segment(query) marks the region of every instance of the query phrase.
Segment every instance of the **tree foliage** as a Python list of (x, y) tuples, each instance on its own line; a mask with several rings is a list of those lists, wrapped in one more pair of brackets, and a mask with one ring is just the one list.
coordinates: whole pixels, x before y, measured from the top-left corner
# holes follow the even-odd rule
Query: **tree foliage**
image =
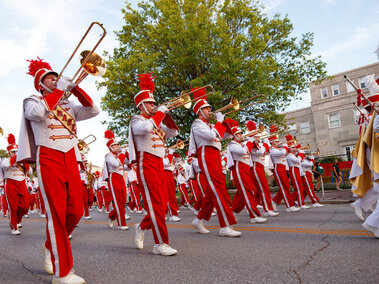
[[(134, 102), (134, 95), (139, 91), (137, 79), (137, 74), (152, 72), (156, 76), (154, 97), (161, 103), (179, 95), (182, 90), (189, 90), (191, 86), (200, 86), (211, 84), (217, 93), (207, 98), (215, 110), (229, 103), (232, 96), (240, 100), (263, 93), (267, 98), (264, 102), (247, 108), (231, 115), (232, 119), (238, 116), (241, 123), (249, 119), (267, 124), (283, 123), (283, 116), (278, 115), (291, 101), (307, 90), (309, 81), (322, 79), (326, 74), (325, 65), (319, 57), (312, 58), (310, 50), (313, 44), (313, 33), (303, 34), (300, 39), (291, 36), (293, 26), (287, 16), (282, 17), (278, 14), (270, 18), (262, 12), (263, 8), (259, 1), (237, 0), (233, 1), (191, 0), (151, 0), (138, 3), (138, 9), (133, 9), (130, 3), (126, 3), (126, 7), (122, 11), (125, 23), (121, 30), (116, 32), (120, 46), (114, 49), (113, 54), (106, 53), (108, 68), (104, 81), (98, 87), (106, 87), (106, 94), (102, 99), (102, 108), (107, 111), (111, 119), (108, 126), (120, 137), (126, 137), (129, 120), (137, 111)], [(189, 128), (196, 115), (190, 110), (181, 108), (171, 112), (181, 130), (180, 137), (189, 137)]]

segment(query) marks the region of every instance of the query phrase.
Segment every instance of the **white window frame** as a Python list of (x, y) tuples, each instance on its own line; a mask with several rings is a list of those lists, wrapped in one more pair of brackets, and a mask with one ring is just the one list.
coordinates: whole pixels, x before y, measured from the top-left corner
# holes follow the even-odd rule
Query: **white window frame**
[[(338, 112), (334, 113), (332, 113), (328, 115), (328, 121), (329, 127), (330, 129), (335, 128), (341, 127), (342, 125), (340, 117), (340, 113)], [(339, 125), (333, 126), (331, 126), (331, 122), (330, 117), (333, 115), (338, 115)]]
[[(339, 96), (340, 94), (339, 84), (333, 84), (332, 87), (332, 95), (335, 96)], [(334, 90), (335, 92), (335, 87), (338, 87), (336, 88), (338, 92), (339, 93), (335, 94)]]
[[(300, 127), (299, 132), (301, 134), (306, 134), (310, 133), (310, 124), (308, 119), (307, 121), (303, 121), (299, 122), (299, 129)], [(302, 124), (304, 124), (307, 123), (307, 127), (302, 127)], [(306, 132), (303, 130), (304, 128), (308, 130)]]
[(367, 88), (366, 83), (366, 76), (362, 76), (364, 77), (360, 77), (358, 81), (359, 81), (359, 87), (360, 89), (364, 89)]
[(361, 115), (361, 113), (356, 109), (353, 110), (355, 124), (358, 124), (358, 121)]
[[(329, 97), (328, 91), (328, 87), (326, 85), (325, 87), (321, 87), (320, 90), (322, 100), (323, 99), (325, 99)], [(324, 97), (323, 90), (326, 90), (326, 97)]]
[(355, 92), (355, 90), (353, 86), (348, 82), (346, 82), (346, 87), (347, 93)]
[(297, 127), (296, 123), (292, 123), (294, 124), (289, 124), (288, 127), (288, 133), (291, 135), (296, 135), (297, 133)]

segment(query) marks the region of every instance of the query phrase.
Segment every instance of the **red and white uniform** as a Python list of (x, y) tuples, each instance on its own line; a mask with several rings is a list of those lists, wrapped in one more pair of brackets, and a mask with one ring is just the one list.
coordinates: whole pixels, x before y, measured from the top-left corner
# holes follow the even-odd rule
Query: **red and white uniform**
[(103, 180), (102, 176), (98, 177), (96, 181), (95, 180), (97, 192), (97, 196), (101, 196), (101, 200), (103, 201), (104, 208), (105, 206), (106, 213), (109, 213), (109, 205), (111, 201), (111, 195), (108, 190), (108, 182)]
[(140, 198), (140, 193), (138, 185), (137, 173), (133, 167), (129, 172), (128, 170), (127, 179), (127, 184), (129, 185), (131, 200), (129, 203), (129, 207), (132, 212), (135, 208), (136, 210), (137, 211), (142, 211), (142, 208)]
[(166, 188), (165, 180), (165, 176), (163, 164), (163, 158), (165, 154), (165, 139), (176, 136), (178, 132), (176, 129), (170, 128), (163, 124), (164, 113), (158, 111), (151, 118), (141, 115), (137, 115), (132, 118), (129, 127), (129, 150), (131, 162), (137, 161), (137, 176), (140, 189), (144, 202), (144, 206), (148, 213), (139, 225), (142, 230), (151, 229), (153, 233), (155, 244), (169, 244), (168, 232), (165, 220), (165, 214), (168, 199), (167, 190), (161, 190)]
[(265, 212), (273, 211), (273, 209), (270, 190), (268, 184), (265, 173), (265, 169), (264, 169), (266, 153), (268, 150), (268, 146), (269, 145), (265, 144), (257, 149), (254, 147), (250, 153), (251, 162), (250, 165), (250, 171), (253, 183), (257, 189), (257, 196), (262, 205)]
[[(34, 211), (34, 207), (36, 203), (36, 194), (37, 190), (35, 185), (34, 183), (37, 179), (33, 177), (29, 179), (29, 185), (28, 187), (30, 200), (29, 211), (30, 212)], [(37, 183), (38, 185), (38, 182)]]
[(178, 212), (179, 208), (177, 203), (176, 194), (176, 185), (174, 177), (175, 164), (174, 160), (175, 160), (173, 153), (169, 150), (169, 152), (163, 159), (163, 163), (165, 179), (165, 183), (167, 190), (168, 201), (167, 202), (167, 210), (170, 216), (178, 216)]
[(180, 205), (182, 206), (186, 205), (190, 206), (189, 198), (187, 188), (188, 187), (187, 182), (187, 175), (185, 171), (183, 170), (179, 171), (177, 171), (177, 182), (181, 196), (181, 200)]
[(237, 191), (233, 198), (232, 203), (232, 208), (235, 213), (240, 213), (246, 205), (250, 218), (253, 218), (261, 216), (260, 211), (256, 208), (255, 193), (256, 189), (251, 178), (250, 171), (250, 152), (253, 146), (252, 142), (248, 142), (246, 146), (236, 141), (231, 141), (227, 148), (227, 154), (228, 168), (232, 171), (233, 179), (236, 185)]
[(305, 159), (301, 162), (302, 171), (303, 169), (304, 174), (305, 175), (301, 176), (303, 185), (303, 192), (304, 200), (307, 195), (308, 195), (311, 200), (312, 204), (319, 203), (319, 200), (316, 195), (314, 189), (312, 178), (312, 169), (314, 165), (312, 161), (313, 160)]
[[(96, 116), (99, 112), (99, 108), (92, 104), (92, 99), (87, 106), (78, 105), (71, 101), (64, 99), (60, 100), (64, 92), (57, 89), (43, 99), (37, 96), (32, 96), (25, 99), (23, 107), (24, 112), (20, 132), (18, 159), (22, 161), (36, 161), (39, 184), (46, 209), (47, 219), (47, 240), (45, 244), (46, 248), (50, 250), (54, 273), (56, 277), (64, 277), (70, 272), (73, 266), (73, 262), (70, 243), (68, 237), (75, 228), (83, 214), (83, 195), (78, 165), (81, 159), (77, 145), (78, 139), (72, 132), (76, 131), (76, 122)], [(71, 132), (49, 111), (55, 109), (57, 105), (67, 112), (60, 117), (71, 128)], [(79, 91), (90, 99), (79, 87), (75, 87), (72, 92)]]
[(85, 217), (89, 217), (89, 208), (91, 208), (94, 199), (92, 183), (91, 185), (89, 180), (87, 172), (89, 169), (88, 170), (88, 165), (86, 165), (86, 169), (84, 169), (84, 165), (80, 165), (80, 169), (79, 171), (82, 184), (83, 196), (83, 203), (84, 215)]
[(221, 147), (221, 140), (225, 133), (225, 127), (218, 122), (214, 126), (209, 123), (198, 118), (192, 123), (189, 146), (189, 156), (196, 155), (202, 173), (204, 173), (206, 181), (206, 187), (204, 189), (205, 197), (201, 208), (197, 216), (199, 220), (209, 220), (213, 211), (214, 205), (216, 208), (221, 228), (236, 224), (236, 220), (230, 206), (230, 198), (228, 194), (225, 181), (225, 177), (222, 172), (222, 165), (220, 153)]
[(297, 200), (299, 204), (299, 206), (303, 206), (304, 204), (303, 188), (301, 176), (303, 173), (301, 166), (301, 157), (296, 155), (292, 153), (288, 153), (286, 158), (289, 166), (289, 174), (294, 191), (292, 195), (293, 199), (293, 200)]
[(293, 200), (290, 191), (290, 184), (289, 179), (287, 175), (287, 170), (288, 166), (286, 158), (287, 151), (284, 149), (280, 149), (272, 147), (270, 151), (270, 155), (271, 161), (273, 165), (273, 171), (274, 177), (279, 187), (279, 190), (272, 200), (277, 204), (281, 203), (282, 199), (284, 199), (287, 208), (294, 206)]
[(103, 179), (108, 180), (109, 186), (110, 191), (112, 195), (113, 205), (113, 210), (109, 214), (109, 219), (113, 220), (117, 219), (118, 226), (126, 226), (125, 212), (126, 196), (126, 187), (124, 177), (124, 165), (128, 163), (128, 160), (125, 154), (127, 154), (125, 149), (122, 149), (122, 152), (118, 155), (112, 152), (107, 153), (105, 156), (105, 160), (103, 168)]
[(10, 226), (12, 230), (17, 230), (17, 224), (21, 223), (22, 217), (29, 212), (28, 211), (30, 203), (30, 199), (26, 183), (26, 170), (30, 171), (30, 166), (26, 164), (26, 166), (19, 164), (15, 164), (15, 157), (12, 158), (2, 158), (0, 165), (3, 172), (4, 182), (5, 196), (7, 201), (9, 214), (8, 215), (10, 222)]

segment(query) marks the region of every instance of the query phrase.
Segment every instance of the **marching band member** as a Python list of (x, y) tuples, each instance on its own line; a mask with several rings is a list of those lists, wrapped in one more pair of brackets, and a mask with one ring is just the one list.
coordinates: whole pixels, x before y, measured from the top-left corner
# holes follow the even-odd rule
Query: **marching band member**
[(246, 205), (246, 207), (249, 213), (251, 223), (263, 223), (267, 221), (267, 218), (262, 218), (259, 211), (256, 207), (255, 196), (253, 188), (255, 187), (252, 181), (250, 173), (250, 153), (254, 145), (250, 140), (244, 145), (241, 143), (243, 138), (241, 129), (240, 129), (237, 121), (230, 119), (225, 120), (229, 125), (234, 139), (228, 144), (227, 151), (227, 168), (232, 171), (233, 179), (237, 189), (238, 194), (235, 195), (232, 201), (232, 208), (235, 213), (239, 214)]
[(101, 191), (98, 186), (98, 180), (100, 177), (100, 172), (98, 171), (97, 170), (94, 174), (94, 178), (93, 185), (94, 195), (96, 196), (97, 204), (97, 210), (101, 212), (102, 211), (103, 211), (104, 202), (103, 197)]
[[(270, 161), (272, 164), (272, 169), (274, 177), (279, 187), (279, 190), (272, 200), (274, 209), (279, 204), (283, 198), (287, 208), (286, 209), (287, 212), (295, 212), (300, 210), (300, 208), (294, 206), (294, 203), (290, 191), (290, 184), (289, 179), (287, 175), (287, 170), (288, 166), (286, 158), (287, 152), (283, 145), (276, 136), (272, 136), (268, 139), (271, 143), (270, 156)], [(270, 132), (272, 133), (277, 131), (276, 126), (270, 126)]]
[(200, 210), (203, 200), (203, 196), (202, 189), (200, 189), (200, 186), (197, 180), (197, 173), (194, 164), (194, 160), (196, 159), (197, 167), (199, 171), (200, 169), (196, 158), (190, 157), (188, 157), (188, 165), (189, 163), (188, 170), (188, 182), (192, 192), (194, 201), (193, 210), (195, 214), (196, 215), (197, 215), (199, 210)]
[(286, 135), (286, 139), (289, 145), (288, 152), (286, 157), (289, 168), (289, 174), (292, 185), (294, 187), (294, 191), (292, 195), (294, 201), (297, 200), (299, 207), (303, 209), (309, 209), (310, 207), (304, 204), (303, 188), (302, 183), (301, 174), (302, 176), (301, 160), (302, 160), (301, 156), (296, 155), (301, 147), (301, 144), (295, 145), (291, 145), (293, 138), (291, 135)]
[[(301, 166), (304, 173), (301, 177), (303, 185), (303, 192), (304, 200), (308, 194), (313, 206), (314, 207), (324, 207), (324, 205), (321, 205), (318, 198), (315, 193), (312, 178), (312, 168), (314, 165), (314, 160), (313, 156), (309, 156), (307, 155), (301, 162)], [(300, 149), (299, 154), (305, 155), (304, 151)]]
[(0, 166), (2, 169), (4, 177), (4, 184), (5, 194), (8, 205), (11, 233), (13, 235), (20, 235), (19, 227), (22, 227), (21, 224), (22, 217), (28, 213), (30, 203), (30, 199), (26, 183), (26, 177), (27, 173), (31, 174), (31, 167), (26, 163), (16, 162), (18, 147), (13, 134), (9, 134), (8, 139), (8, 144), (7, 148), (10, 158), (2, 158)]
[[(27, 161), (36, 162), (39, 183), (46, 208), (47, 220), (46, 228), (47, 238), (44, 248), (45, 256), (45, 268), (48, 273), (54, 274), (53, 283), (85, 283), (84, 279), (74, 274), (72, 270), (73, 262), (70, 243), (68, 237), (75, 228), (83, 214), (83, 195), (77, 162), (81, 160), (77, 144), (76, 125), (77, 121), (88, 119), (95, 116), (99, 113), (99, 108), (93, 104), (92, 99), (80, 88), (65, 77), (58, 78), (58, 74), (51, 70), (50, 65), (39, 59), (30, 61), (29, 74), (34, 76), (34, 85), (36, 89), (42, 96), (32, 95), (24, 100), (23, 111), (20, 133), (20, 149), (17, 161)], [(64, 97), (64, 92), (70, 92), (77, 97), (81, 105), (76, 104)]]
[(105, 137), (108, 141), (107, 140), (107, 145), (109, 152), (105, 155), (105, 159), (103, 169), (103, 179), (108, 181), (110, 191), (112, 195), (113, 205), (113, 210), (109, 214), (108, 224), (109, 228), (113, 228), (113, 223), (117, 218), (118, 229), (122, 230), (126, 230), (129, 228), (126, 224), (126, 218), (131, 218), (125, 213), (126, 195), (126, 187), (124, 179), (124, 165), (127, 165), (128, 161), (126, 149), (121, 148), (116, 140), (114, 135), (112, 131), (106, 129), (105, 133)]
[(185, 170), (181, 165), (178, 171), (177, 169), (177, 175), (176, 173), (177, 179), (177, 183), (181, 196), (180, 209), (182, 209), (185, 207), (186, 207), (190, 209), (193, 207), (190, 205), (189, 198), (187, 188), (188, 188), (187, 179), (187, 175)]
[(110, 210), (109, 209), (109, 205), (111, 201), (112, 198), (111, 197), (108, 190), (108, 182), (103, 179), (102, 175), (99, 173), (96, 183), (97, 192), (101, 197), (102, 202), (103, 200), (103, 205), (105, 209), (105, 213), (109, 214)]
[[(273, 217), (278, 215), (280, 213), (272, 211), (274, 210), (272, 203), (271, 195), (265, 173), (264, 164), (265, 166), (265, 159), (266, 153), (269, 153), (269, 141), (266, 139), (262, 145), (260, 145), (258, 140), (255, 140), (256, 146), (251, 149), (250, 154), (250, 160), (251, 158), (250, 169), (251, 177), (254, 184), (257, 189), (257, 195), (258, 199), (262, 204), (263, 208), (265, 212), (264, 215)], [(256, 130), (256, 124), (252, 121), (247, 122), (247, 129), (250, 131)]]
[(174, 149), (166, 148), (165, 151), (165, 155), (163, 159), (164, 172), (165, 182), (167, 189), (168, 202), (167, 203), (167, 210), (169, 214), (169, 221), (173, 222), (177, 222), (181, 220), (178, 216), (179, 207), (178, 206), (176, 196), (176, 185), (174, 177), (175, 163), (175, 159), (174, 155), (176, 154)]
[(163, 158), (165, 154), (165, 138), (173, 137), (177, 135), (178, 129), (172, 118), (168, 114), (169, 110), (163, 105), (156, 108), (153, 94), (155, 86), (150, 74), (139, 74), (141, 91), (136, 94), (134, 98), (136, 105), (140, 112), (140, 114), (133, 117), (129, 126), (129, 146), (130, 162), (137, 162), (137, 176), (145, 207), (147, 214), (140, 224), (135, 224), (135, 243), (138, 249), (143, 249), (144, 234), (145, 230), (152, 229), (155, 244), (153, 248), (153, 254), (165, 255), (166, 256), (177, 254), (178, 251), (169, 246), (169, 240), (167, 228), (165, 221), (165, 213), (168, 199), (166, 191), (161, 189), (166, 188), (163, 164)]
[(35, 200), (36, 198), (36, 189), (34, 183), (34, 176), (30, 177), (29, 182), (28, 180), (29, 184), (28, 188), (29, 192), (30, 202), (29, 207), (28, 214), (36, 212), (34, 210), (35, 203), (36, 204)]
[(93, 201), (93, 191), (92, 186), (88, 178), (87, 169), (88, 168), (87, 159), (84, 154), (81, 154), (82, 161), (79, 165), (79, 169), (82, 185), (83, 197), (83, 201), (84, 219), (87, 220), (91, 220), (92, 218), (89, 214), (89, 209), (92, 205)]
[(221, 124), (224, 120), (224, 116), (221, 112), (216, 113), (217, 121), (215, 125), (210, 125), (211, 113), (211, 108), (206, 99), (198, 97), (205, 95), (205, 88), (197, 90), (193, 93), (194, 97), (199, 98), (194, 105), (193, 110), (198, 116), (191, 125), (191, 130), (189, 146), (189, 156), (196, 156), (200, 167), (206, 178), (205, 197), (201, 208), (192, 224), (201, 233), (211, 233), (203, 226), (203, 220), (209, 220), (215, 206), (220, 225), (219, 235), (229, 237), (239, 237), (242, 233), (233, 229), (232, 225), (236, 224), (236, 220), (230, 207), (230, 198), (227, 191), (225, 180), (222, 170), (221, 158), (220, 154), (221, 148), (221, 140), (225, 133), (226, 128)]
[(128, 185), (129, 185), (131, 200), (129, 203), (129, 209), (134, 212), (135, 212), (139, 214), (143, 213), (140, 198), (140, 191), (139, 191), (137, 175), (136, 170), (137, 166), (134, 162), (131, 166), (132, 170), (128, 171), (127, 178)]

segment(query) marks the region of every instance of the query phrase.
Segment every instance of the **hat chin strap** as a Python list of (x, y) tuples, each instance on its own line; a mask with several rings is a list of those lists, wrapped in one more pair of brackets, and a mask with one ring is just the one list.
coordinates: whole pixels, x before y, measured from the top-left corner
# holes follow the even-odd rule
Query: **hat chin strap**
[(143, 101), (142, 104), (142, 105), (146, 113), (151, 116), (152, 114), (151, 115), (150, 111), (148, 111)]
[(202, 108), (199, 109), (201, 110), (199, 110), (204, 118), (208, 120), (204, 114), (202, 110)]
[[(41, 82), (40, 81), (40, 86), (41, 86), (45, 89), (50, 93), (54, 92), (47, 87)], [(41, 89), (40, 92), (42, 93)]]

